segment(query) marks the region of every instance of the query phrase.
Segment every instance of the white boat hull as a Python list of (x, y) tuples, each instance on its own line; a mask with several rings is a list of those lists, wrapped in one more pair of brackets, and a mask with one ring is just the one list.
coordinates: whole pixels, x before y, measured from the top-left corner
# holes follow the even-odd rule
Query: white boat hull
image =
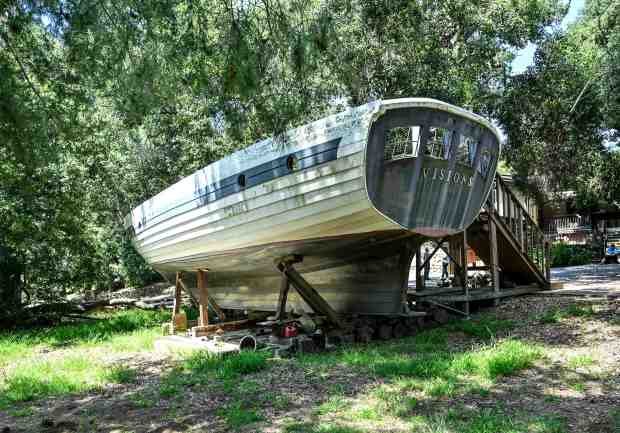
[[(185, 179), (135, 209), (131, 216), (135, 247), (155, 269), (172, 281), (177, 272), (184, 272), (191, 285), (194, 271), (207, 268), (210, 293), (222, 308), (265, 310), (276, 309), (280, 276), (274, 261), (289, 254), (303, 256), (303, 262), (295, 266), (336, 311), (366, 314), (396, 314), (402, 311), (408, 271), (413, 252), (424, 236), (442, 236), (462, 230), (475, 218), (492, 182), (478, 167), (479, 151), (469, 167), (457, 164), (456, 157), (435, 158), (421, 155), (384, 161), (384, 130), (414, 118), (439, 113), (438, 121), (446, 125), (461, 121), (465, 126), (454, 125), (455, 131), (474, 127), (479, 129), (480, 143), (494, 152), (493, 173), (500, 147), (483, 121), (445, 104), (426, 100), (408, 100), (390, 104), (396, 116), (385, 116), (385, 104), (375, 103), (293, 130), (281, 142), (265, 141), (213, 164)], [(288, 306), (298, 310), (309, 310), (300, 298), (291, 295)]]

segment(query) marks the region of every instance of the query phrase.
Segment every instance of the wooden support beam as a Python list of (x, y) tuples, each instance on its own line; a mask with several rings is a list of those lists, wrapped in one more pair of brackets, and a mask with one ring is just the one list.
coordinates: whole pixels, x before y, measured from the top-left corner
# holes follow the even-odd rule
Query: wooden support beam
[(421, 266), (422, 268), (429, 262), (439, 249), (443, 250), (442, 245), (445, 241), (445, 238), (442, 238), (438, 241), (432, 240), (432, 242), (436, 243), (436, 245), (434, 249), (427, 259), (424, 260)]
[(417, 245), (415, 257), (416, 265), (415, 267), (416, 271), (416, 291), (423, 291), (425, 283), (423, 279), (421, 263), (422, 263), (421, 256), (422, 244)]
[(551, 282), (551, 273), (550, 269), (551, 263), (551, 245), (549, 241), (545, 241), (545, 274), (547, 282), (547, 285), (550, 286)]
[(191, 335), (194, 337), (200, 337), (209, 335), (223, 331), (228, 331), (235, 330), (243, 328), (252, 323), (250, 320), (244, 319), (245, 320), (234, 321), (203, 326), (199, 325), (191, 328)]
[(288, 295), (290, 288), (290, 282), (286, 274), (287, 273), (282, 272), (281, 277), (281, 281), (278, 302), (276, 317), (277, 322), (285, 319), (286, 311), (286, 306)]
[(526, 212), (522, 210), (519, 214), (519, 229), (521, 249), (522, 253), (526, 252), (525, 240), (524, 233), (524, 219), (525, 217), (524, 212)]
[(181, 297), (182, 283), (182, 274), (177, 271), (176, 276), (175, 287), (173, 304), (171, 326), (170, 324), (171, 333), (173, 334), (178, 331), (187, 331), (187, 318), (185, 314), (181, 312), (181, 307), (182, 301)]
[[(293, 266), (293, 261), (284, 259), (277, 266), (281, 273), (285, 274), (288, 280), (293, 286), (299, 294), (302, 299), (317, 313), (326, 316), (332, 324), (339, 328), (343, 328), (344, 327), (338, 315), (324, 299), (320, 295), (297, 271)], [(295, 260), (300, 262), (300, 257)]]
[(173, 306), (173, 313), (172, 311), (173, 318), (173, 322), (176, 315), (180, 313), (181, 303), (181, 294), (182, 282), (181, 280), (182, 276), (181, 272), (177, 272), (176, 275), (175, 288)]
[[(210, 306), (216, 313), (221, 322), (226, 320), (226, 316), (222, 309), (212, 296), (209, 295), (208, 300)], [(199, 301), (191, 290), (186, 286), (182, 278), (179, 281), (183, 289), (190, 297), (195, 305), (199, 307), (200, 304)]]
[[(489, 236), (490, 258), (490, 271), (494, 293), (499, 295), (500, 287), (499, 281), (498, 258), (498, 249), (497, 230), (496, 225), (493, 219), (489, 219), (488, 223), (489, 225)], [(495, 299), (494, 303), (496, 306), (499, 302), (498, 299)]]
[(409, 312), (408, 295), (408, 286), (410, 267), (414, 250), (413, 246), (408, 242), (402, 250), (400, 254), (399, 262), (399, 266), (402, 272), (401, 277), (401, 300), (402, 312), (406, 314)]
[[(468, 282), (467, 269), (467, 240), (466, 229), (462, 233), (461, 258), (461, 266), (462, 278), (463, 286), (465, 290), (465, 296), (469, 299), (469, 287), (467, 283)], [(465, 313), (468, 318), (470, 314), (470, 309), (469, 300), (465, 300)]]
[(197, 307), (199, 304), (199, 302), (192, 291), (188, 289), (187, 285), (186, 287), (181, 275), (181, 278), (178, 278), (177, 280), (183, 290), (189, 295), (192, 300), (192, 301)]
[(226, 320), (226, 316), (225, 314), (219, 305), (212, 296), (208, 295), (208, 302), (212, 309), (214, 310), (218, 317), (220, 321), (224, 321)]
[(208, 311), (209, 297), (207, 285), (207, 273), (203, 270), (198, 269), (197, 272), (197, 286), (199, 294), (199, 316), (198, 325), (203, 327), (208, 325)]

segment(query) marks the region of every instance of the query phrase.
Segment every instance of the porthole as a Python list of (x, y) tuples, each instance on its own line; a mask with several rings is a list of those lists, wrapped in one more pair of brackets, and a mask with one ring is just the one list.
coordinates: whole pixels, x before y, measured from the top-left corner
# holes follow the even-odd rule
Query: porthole
[(298, 167), (298, 162), (297, 158), (293, 155), (289, 155), (287, 158), (286, 163), (286, 165), (289, 171), (293, 171), (297, 169)]
[(237, 181), (239, 186), (243, 188), (246, 186), (246, 178), (244, 174), (240, 174), (238, 177)]

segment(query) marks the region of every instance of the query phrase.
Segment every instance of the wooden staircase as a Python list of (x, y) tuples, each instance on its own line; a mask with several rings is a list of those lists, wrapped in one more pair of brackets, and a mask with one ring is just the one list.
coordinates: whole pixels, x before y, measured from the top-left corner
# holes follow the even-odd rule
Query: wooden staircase
[(467, 243), (474, 251), (478, 257), (490, 267), (492, 273), (498, 281), (496, 287), (508, 287), (512, 285), (526, 285), (535, 284), (542, 288), (546, 288), (549, 284), (549, 248), (545, 240), (544, 233), (511, 189), (500, 176), (496, 174), (496, 180), (483, 209), (476, 221), (467, 230)]

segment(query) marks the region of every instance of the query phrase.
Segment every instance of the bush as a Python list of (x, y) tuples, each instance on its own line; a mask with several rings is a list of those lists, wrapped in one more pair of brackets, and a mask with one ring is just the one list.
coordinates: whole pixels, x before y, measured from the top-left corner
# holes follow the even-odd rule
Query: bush
[(551, 267), (574, 266), (584, 265), (592, 262), (592, 252), (587, 246), (579, 245), (570, 245), (563, 243), (552, 244), (551, 253)]

